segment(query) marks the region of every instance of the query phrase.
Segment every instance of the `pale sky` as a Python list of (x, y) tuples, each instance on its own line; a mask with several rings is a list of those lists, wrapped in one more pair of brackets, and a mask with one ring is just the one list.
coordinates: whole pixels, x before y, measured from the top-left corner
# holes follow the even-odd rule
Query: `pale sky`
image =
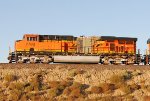
[(49, 34), (59, 34), (79, 36), (81, 35), (90, 36), (94, 35), (99, 36), (105, 36), (132, 37), (137, 37), (138, 39), (137, 45), (137, 49), (140, 48), (143, 54), (147, 46), (146, 42), (150, 35), (150, 0), (0, 0), (0, 36), (1, 34), (0, 41), (0, 62), (8, 62), (7, 58), (9, 50), (9, 45), (13, 50), (15, 40), (22, 39), (23, 34), (27, 33)]

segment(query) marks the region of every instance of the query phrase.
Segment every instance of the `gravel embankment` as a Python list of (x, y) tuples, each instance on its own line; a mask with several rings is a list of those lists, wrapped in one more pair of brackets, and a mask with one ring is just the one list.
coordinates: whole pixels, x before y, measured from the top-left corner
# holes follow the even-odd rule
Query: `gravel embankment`
[(111, 65), (89, 64), (2, 64), (1, 62), (0, 67), (0, 101), (6, 101), (4, 100), (15, 101), (19, 100), (24, 101), (134, 101), (132, 100), (139, 101), (150, 101), (150, 66), (128, 65)]

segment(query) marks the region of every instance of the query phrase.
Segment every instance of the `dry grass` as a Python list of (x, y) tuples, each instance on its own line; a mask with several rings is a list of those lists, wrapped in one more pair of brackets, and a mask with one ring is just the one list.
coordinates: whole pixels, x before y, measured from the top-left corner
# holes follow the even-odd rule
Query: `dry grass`
[(17, 101), (21, 98), (22, 94), (22, 92), (20, 90), (14, 89), (10, 91), (10, 94), (8, 99), (13, 101)]
[(71, 69), (69, 72), (69, 76), (72, 77), (73, 77), (79, 74), (84, 74), (86, 72), (82, 69)]
[(50, 88), (57, 88), (59, 86), (60, 82), (58, 81), (50, 81), (49, 84)]
[(125, 84), (121, 86), (120, 89), (122, 91), (126, 94), (131, 94), (132, 92), (132, 90), (130, 86)]
[(103, 93), (103, 89), (101, 87), (93, 86), (91, 88), (91, 93), (93, 93), (98, 94)]
[(30, 85), (33, 87), (34, 91), (38, 91), (42, 90), (43, 80), (43, 76), (40, 74), (36, 74), (32, 79), (30, 82)]
[(116, 88), (114, 84), (107, 83), (103, 83), (98, 86), (101, 87), (103, 91), (103, 93), (109, 93), (115, 90)]
[(67, 96), (70, 94), (71, 90), (68, 86), (65, 90), (64, 88), (63, 94)]
[(60, 93), (59, 89), (53, 88), (54, 89), (50, 89), (48, 92), (48, 96), (51, 98), (53, 98), (60, 95)]
[(134, 83), (130, 85), (130, 87), (132, 91), (138, 90), (142, 87), (141, 86)]
[(14, 82), (10, 84), (9, 87), (10, 90), (16, 89), (19, 90), (24, 90), (24, 83), (18, 82)]
[(125, 82), (125, 80), (123, 76), (121, 75), (112, 75), (110, 79), (110, 82), (114, 84), (120, 84)]
[(8, 74), (4, 76), (4, 80), (8, 82), (11, 82), (17, 80), (18, 78), (16, 75), (12, 74)]

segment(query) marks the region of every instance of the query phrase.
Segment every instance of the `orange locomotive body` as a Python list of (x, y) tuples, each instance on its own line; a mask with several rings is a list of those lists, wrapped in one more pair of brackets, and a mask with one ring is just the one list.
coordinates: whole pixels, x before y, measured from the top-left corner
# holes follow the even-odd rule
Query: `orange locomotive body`
[(40, 53), (44, 52), (48, 52), (53, 54), (62, 53), (72, 53), (76, 52), (76, 38), (72, 36), (68, 36), (52, 35), (41, 35), (29, 34), (25, 34), (23, 38), (23, 40), (19, 40), (15, 42), (15, 51), (18, 52), (22, 53), (23, 52), (42, 52)]
[[(26, 62), (35, 63), (48, 63), (57, 61), (58, 62), (64, 61), (65, 62), (69, 61), (74, 63), (78, 61), (79, 62), (81, 61), (86, 63), (90, 61), (89, 59), (92, 59), (91, 62), (92, 63), (133, 63), (135, 62), (136, 48), (136, 44), (137, 38), (120, 37), (108, 36), (94, 36), (86, 37), (84, 36), (76, 37), (68, 35), (47, 35), (29, 34), (25, 34), (22, 40), (17, 40), (15, 43), (15, 51), (11, 53), (8, 59), (11, 64), (11, 62), (28, 63)], [(67, 57), (62, 57), (65, 56)]]
[(136, 43), (137, 39), (135, 38), (120, 37), (106, 36), (102, 36), (94, 43), (93, 48), (93, 53), (102, 54), (136, 54)]

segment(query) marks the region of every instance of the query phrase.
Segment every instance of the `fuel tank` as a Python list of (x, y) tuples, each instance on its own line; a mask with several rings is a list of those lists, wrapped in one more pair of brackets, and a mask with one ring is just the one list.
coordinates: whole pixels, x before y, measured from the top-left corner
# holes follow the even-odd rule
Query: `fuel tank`
[(54, 62), (55, 63), (95, 63), (95, 64), (100, 62), (100, 57), (98, 56), (53, 56)]

